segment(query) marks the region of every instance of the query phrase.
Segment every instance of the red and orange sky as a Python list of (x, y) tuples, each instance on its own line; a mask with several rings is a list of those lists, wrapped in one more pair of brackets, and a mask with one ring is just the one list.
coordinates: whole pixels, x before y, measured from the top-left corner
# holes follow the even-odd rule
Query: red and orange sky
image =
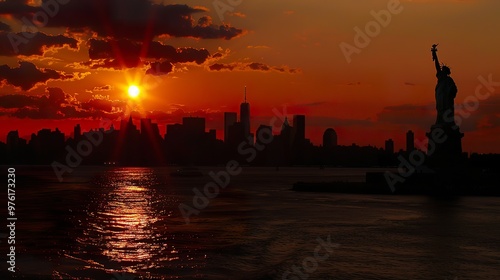
[[(316, 144), (320, 144), (323, 131), (330, 126), (337, 131), (340, 145), (352, 144), (383, 146), (384, 139), (393, 138), (397, 149), (403, 148), (405, 131), (414, 130), (417, 138), (422, 139), (435, 120), (434, 91), (436, 80), (430, 49), (432, 44), (439, 43), (439, 59), (452, 68), (452, 75), (459, 89), (455, 103), (459, 106), (466, 100), (470, 101), (480, 83), (478, 76), (500, 82), (500, 20), (498, 16), (500, 2), (492, 0), (400, 0), (399, 13), (392, 15), (389, 23), (347, 60), (339, 46), (344, 43), (355, 46), (355, 27), (363, 28), (374, 19), (371, 11), (385, 10), (395, 0), (331, 1), (308, 0), (174, 1), (63, 0), (37, 1), (0, 1), (0, 140), (4, 141), (7, 131), (18, 129), (23, 138), (42, 128), (59, 128), (69, 134), (76, 123), (81, 123), (84, 131), (97, 126), (102, 118), (118, 120), (134, 111), (136, 116), (150, 117), (160, 124), (179, 122), (182, 116), (202, 116), (207, 118), (207, 128), (217, 128), (222, 138), (222, 111), (237, 111), (246, 85), (252, 114), (252, 131), (260, 124), (268, 124), (273, 115), (273, 108), (292, 114), (306, 114), (306, 135)], [(464, 151), (500, 153), (500, 87), (494, 86), (487, 98), (483, 98), (473, 110), (462, 109), (466, 114), (461, 125)], [(129, 84), (137, 84), (141, 90), (139, 97), (133, 100), (126, 94)]]

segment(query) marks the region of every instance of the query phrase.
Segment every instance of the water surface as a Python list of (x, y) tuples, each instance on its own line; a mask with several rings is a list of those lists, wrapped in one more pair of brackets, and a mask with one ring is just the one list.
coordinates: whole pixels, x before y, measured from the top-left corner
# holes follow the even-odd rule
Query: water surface
[[(215, 197), (209, 200), (209, 205), (198, 214), (191, 216), (189, 225), (180, 213), (179, 204), (193, 205), (193, 188), (201, 189), (213, 179), (207, 176), (199, 178), (175, 178), (168, 175), (175, 168), (122, 168), (80, 167), (60, 184), (47, 167), (19, 167), (17, 188), (18, 224), (17, 231), (18, 253), (18, 277), (56, 279), (280, 279), (295, 266), (302, 267), (304, 260), (313, 257), (319, 238), (338, 244), (323, 261), (301, 272), (311, 279), (500, 279), (500, 213), (499, 198), (468, 197), (444, 200), (418, 196), (389, 196), (310, 193), (298, 193), (290, 190), (292, 184), (299, 180), (363, 180), (365, 169), (282, 168), (278, 171), (273, 168), (244, 167), (241, 175), (230, 177), (230, 184)], [(204, 174), (221, 168), (202, 168)]]

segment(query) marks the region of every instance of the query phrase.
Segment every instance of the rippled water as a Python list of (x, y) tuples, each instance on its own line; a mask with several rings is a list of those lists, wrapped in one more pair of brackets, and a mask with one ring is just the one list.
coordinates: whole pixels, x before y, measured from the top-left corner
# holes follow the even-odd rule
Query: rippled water
[[(193, 188), (201, 188), (212, 179), (207, 176), (199, 178), (177, 178), (169, 176), (170, 168), (116, 168), (112, 169), (81, 167), (59, 184), (48, 168), (18, 167), (17, 269), (16, 277), (36, 279), (302, 279), (350, 279), (500, 279), (500, 198), (467, 198), (444, 200), (413, 196), (374, 196), (315, 193), (298, 193), (290, 191), (291, 183), (300, 180), (362, 180), (365, 169), (327, 169), (291, 168), (287, 169), (245, 168), (242, 174), (231, 178), (231, 183), (187, 224), (179, 211), (179, 203), (192, 204)], [(329, 238), (334, 244), (326, 259), (310, 263), (307, 271), (301, 267), (306, 259), (311, 260), (320, 237), (323, 241)], [(293, 266), (301, 268), (301, 273), (293, 273)], [(216, 168), (203, 168), (205, 174), (209, 171)]]

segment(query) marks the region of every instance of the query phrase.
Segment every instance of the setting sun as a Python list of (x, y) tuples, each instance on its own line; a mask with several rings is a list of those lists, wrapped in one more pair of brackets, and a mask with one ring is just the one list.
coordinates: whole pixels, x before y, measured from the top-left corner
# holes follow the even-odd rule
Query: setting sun
[(136, 85), (130, 85), (128, 89), (128, 93), (131, 98), (137, 98), (139, 96), (140, 90)]

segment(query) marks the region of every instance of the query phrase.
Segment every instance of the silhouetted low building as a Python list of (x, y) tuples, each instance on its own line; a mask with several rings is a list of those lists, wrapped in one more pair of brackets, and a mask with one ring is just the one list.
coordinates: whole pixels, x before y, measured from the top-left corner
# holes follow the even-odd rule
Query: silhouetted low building
[(329, 128), (327, 129), (326, 129), (323, 135), (323, 147), (328, 148), (334, 147), (337, 146), (337, 134), (333, 128)]

